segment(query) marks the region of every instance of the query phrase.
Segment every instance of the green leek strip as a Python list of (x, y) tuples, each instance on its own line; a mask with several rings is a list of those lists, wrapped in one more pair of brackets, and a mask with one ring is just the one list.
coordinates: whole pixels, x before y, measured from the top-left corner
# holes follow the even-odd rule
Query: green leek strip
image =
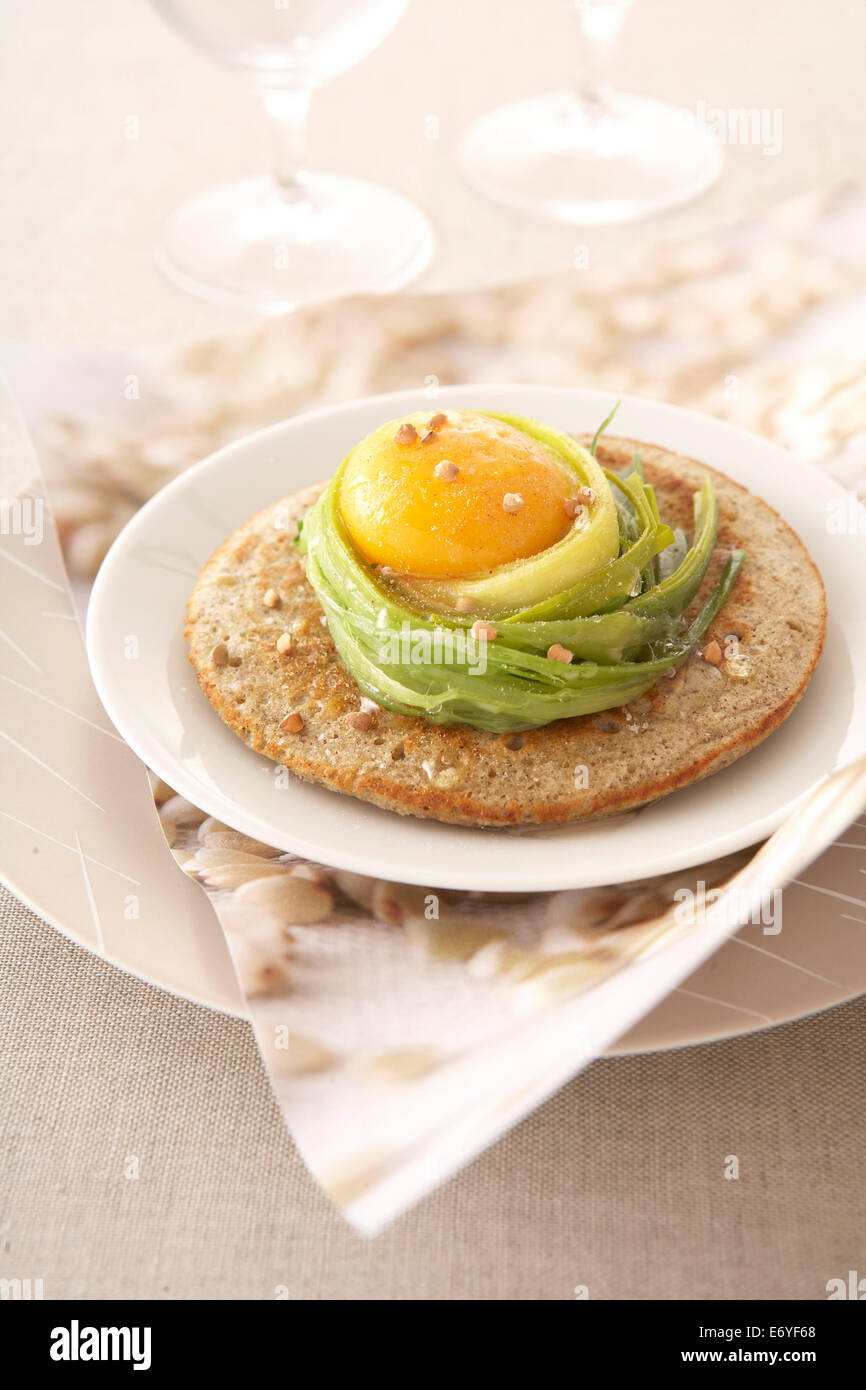
[(529, 622), (509, 621), (502, 630), (509, 644), (522, 649), (545, 651), (555, 642), (574, 652), (575, 658), (615, 663), (634, 655), (645, 645), (673, 636), (678, 632), (678, 617), (688, 606), (701, 584), (714, 548), (717, 528), (717, 502), (711, 483), (707, 479), (694, 500), (695, 540), (683, 560), (667, 579), (613, 612), (580, 618)]
[(602, 422), (596, 431), (591, 443), (590, 450), (591, 455), (595, 457), (599, 440), (601, 436), (614, 419), (621, 405), (621, 400), (617, 400), (614, 406), (608, 415)]
[(587, 616), (619, 604), (641, 592), (643, 572), (656, 554), (672, 543), (674, 536), (670, 527), (656, 523), (653, 508), (645, 486), (635, 472), (624, 479), (605, 469), (609, 482), (623, 493), (633, 504), (641, 530), (638, 540), (626, 551), (568, 589), (532, 607), (506, 617), (505, 623)]
[[(731, 556), (710, 598), (688, 630), (678, 640), (665, 639), (662, 654), (644, 662), (629, 661), (612, 664), (586, 660), (567, 666), (509, 646), (508, 629), (485, 647), (486, 670), (483, 674), (468, 664), (441, 665), (382, 660), (383, 627), (397, 632), (404, 621), (415, 631), (435, 632), (440, 623), (419, 621), (388, 597), (351, 551), (341, 556), (349, 542), (336, 516), (337, 528), (324, 537), (320, 528), (328, 509), (317, 504), (305, 527), (309, 577), (322, 602), (338, 651), (365, 694), (388, 708), (406, 714), (420, 714), (433, 723), (466, 722), (496, 732), (535, 727), (556, 719), (593, 713), (634, 699), (687, 655), (702, 636), (729, 593), (743, 560), (742, 551)], [(344, 561), (351, 565), (347, 582)]]
[(633, 510), (628, 505), (616, 492), (614, 498), (617, 511), (620, 535), (620, 555), (624, 554), (638, 539), (640, 534), (639, 524)]
[(558, 644), (571, 651), (576, 659), (613, 664), (628, 659), (649, 644), (676, 635), (681, 625), (667, 614), (640, 615), (623, 608), (608, 614), (541, 622), (508, 624), (502, 631), (508, 645), (519, 650), (546, 652), (551, 645)]
[[(503, 636), (514, 649), (544, 653), (557, 641), (571, 650), (577, 658), (613, 663), (633, 654), (649, 643), (677, 632), (677, 625), (662, 611), (635, 614), (622, 610), (610, 614), (593, 615), (583, 619), (508, 625), (503, 627)], [(439, 626), (461, 631), (471, 628), (473, 618), (430, 617), (408, 610), (377, 580), (366, 566), (358, 563), (338, 509), (328, 506), (325, 522), (330, 532), (336, 553), (336, 568), (346, 574), (350, 567), (356, 568), (349, 583), (355, 586), (355, 601), (351, 606), (356, 619), (364, 612), (371, 631), (381, 626), (381, 614), (385, 612), (388, 627), (397, 630), (408, 617), (416, 629), (432, 632)], [(311, 518), (307, 528), (307, 549), (316, 530)], [(322, 584), (327, 582), (327, 575), (319, 568), (313, 572)]]
[[(672, 633), (675, 619), (688, 605), (702, 580), (716, 540), (717, 502), (709, 479), (695, 498), (695, 541), (678, 568), (664, 581), (612, 613), (591, 615), (583, 618), (524, 622), (511, 619), (503, 625), (502, 635), (517, 648), (544, 652), (555, 642), (567, 647), (578, 657), (593, 660), (618, 661), (622, 655)], [(338, 556), (338, 566), (345, 574), (354, 571), (351, 581), (359, 598), (363, 598), (376, 616), (384, 609), (398, 624), (408, 616), (423, 623), (423, 616), (406, 610), (356, 557), (337, 506), (325, 495), (318, 505), (327, 508), (325, 522)], [(429, 630), (443, 625), (455, 628), (470, 628), (472, 618), (438, 618), (428, 624)], [(315, 531), (312, 516), (307, 529), (307, 547)]]
[[(655, 491), (652, 485), (646, 483), (642, 461), (636, 452), (633, 456), (633, 471), (639, 476), (652, 511), (655, 527), (662, 526)], [(657, 569), (657, 555), (652, 557), (642, 573), (642, 588), (645, 592), (656, 583), (658, 578)]]
[(496, 640), (486, 645), (486, 673), (474, 672), (469, 666), (410, 665), (383, 662), (369, 631), (362, 631), (327, 588), (320, 593), (335, 644), (363, 692), (378, 703), (398, 713), (423, 716), (432, 723), (466, 722), (496, 733), (536, 727), (557, 719), (592, 714), (638, 697), (678, 663), (696, 646), (730, 593), (745, 555), (735, 551), (729, 558), (711, 596), (684, 636), (663, 655), (644, 662), (626, 662), (611, 667), (588, 661), (567, 666), (531, 654), (515, 652)]
[(632, 613), (649, 616), (662, 612), (678, 616), (686, 609), (700, 586), (716, 542), (718, 519), (718, 500), (708, 477), (693, 498), (694, 520), (694, 539), (691, 547), (678, 567), (664, 580), (639, 596), (628, 607)]
[[(646, 491), (652, 507), (656, 525), (662, 525), (655, 491), (651, 484), (646, 484), (644, 474), (642, 461), (639, 455), (635, 454), (633, 460), (633, 465), (644, 483)], [(658, 582), (658, 553), (650, 562), (643, 574), (643, 587), (646, 591)]]

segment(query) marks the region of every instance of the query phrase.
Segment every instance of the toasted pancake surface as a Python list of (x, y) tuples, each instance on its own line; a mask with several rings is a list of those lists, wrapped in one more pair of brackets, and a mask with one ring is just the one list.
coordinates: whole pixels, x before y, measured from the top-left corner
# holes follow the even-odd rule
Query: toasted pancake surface
[[(709, 473), (720, 501), (717, 547), (692, 612), (709, 593), (731, 548), (745, 548), (749, 557), (728, 601), (704, 639), (704, 650), (714, 641), (733, 657), (717, 666), (695, 655), (631, 706), (555, 723), (518, 735), (496, 735), (466, 725), (442, 726), (380, 710), (365, 730), (346, 717), (360, 708), (360, 691), (335, 651), (319, 603), (293, 551), (291, 522), (311, 507), (322, 486), (310, 487), (263, 510), (230, 535), (204, 567), (188, 604), (186, 637), (199, 684), (220, 716), (245, 742), (303, 778), (404, 814), (483, 826), (554, 823), (597, 818), (636, 808), (721, 769), (757, 745), (787, 717), (805, 690), (823, 649), (826, 610), (822, 581), (802, 542), (770, 506), (721, 474), (683, 456), (637, 441), (609, 438), (599, 444), (598, 459), (605, 467), (624, 469), (638, 451), (665, 520), (692, 533), (692, 495)], [(300, 713), (304, 727), (295, 733), (279, 727), (289, 712)], [(292, 651), (281, 655), (275, 645), (283, 632), (293, 635)], [(225, 665), (212, 655), (223, 644), (228, 651)]]

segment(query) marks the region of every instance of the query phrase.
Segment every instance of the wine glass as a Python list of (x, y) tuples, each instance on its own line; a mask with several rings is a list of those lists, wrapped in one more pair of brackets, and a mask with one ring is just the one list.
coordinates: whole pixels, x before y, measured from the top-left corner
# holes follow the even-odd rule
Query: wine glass
[(173, 282), (214, 301), (278, 315), (311, 300), (325, 300), (355, 292), (387, 292), (405, 285), (423, 269), (433, 252), (434, 236), (426, 218), (410, 201), (383, 186), (339, 175), (307, 172), (302, 169), (305, 124), (312, 93), (318, 85), (367, 56), (388, 34), (403, 14), (409, 0), (153, 0), (158, 11), (190, 42), (252, 81), (259, 91), (273, 131), (273, 174), (239, 180), (203, 192), (180, 206), (168, 219), (156, 254), (159, 265)]
[(663, 210), (697, 197), (717, 179), (723, 163), (717, 140), (689, 112), (657, 101), (612, 90), (603, 81), (603, 73), (632, 0), (567, 0), (575, 14), (582, 53), (581, 74), (573, 89), (514, 102), (488, 112), (469, 131), (461, 145), (461, 162), (467, 178), (489, 198), (557, 221), (587, 225), (623, 223)]

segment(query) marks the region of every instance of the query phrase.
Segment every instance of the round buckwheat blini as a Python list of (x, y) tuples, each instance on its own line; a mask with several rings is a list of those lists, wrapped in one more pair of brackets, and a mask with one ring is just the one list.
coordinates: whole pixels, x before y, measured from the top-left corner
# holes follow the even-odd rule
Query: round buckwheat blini
[(710, 591), (728, 553), (736, 547), (748, 551), (745, 567), (697, 653), (632, 705), (515, 734), (493, 734), (465, 725), (443, 726), (380, 709), (364, 698), (336, 652), (322, 610), (291, 544), (295, 526), (322, 489), (308, 488), (259, 512), (224, 542), (204, 567), (189, 601), (185, 636), (199, 683), (220, 717), (247, 744), (305, 779), (403, 814), (481, 826), (568, 822), (603, 817), (639, 807), (720, 770), (756, 746), (787, 717), (805, 690), (823, 649), (826, 610), (822, 581), (802, 542), (770, 506), (721, 474), (691, 459), (636, 441), (605, 438), (597, 451), (601, 464), (624, 469), (638, 451), (666, 522), (692, 533), (692, 495), (709, 473), (719, 499), (717, 546), (692, 613)]

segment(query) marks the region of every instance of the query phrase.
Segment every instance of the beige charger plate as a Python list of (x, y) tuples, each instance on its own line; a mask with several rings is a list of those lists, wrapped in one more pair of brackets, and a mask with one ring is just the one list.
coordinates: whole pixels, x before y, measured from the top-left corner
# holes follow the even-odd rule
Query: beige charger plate
[[(0, 571), (5, 599), (0, 646), (0, 875), (19, 898), (74, 941), (140, 978), (194, 1001), (234, 1015), (245, 1011), (221, 930), (203, 891), (178, 870), (165, 848), (141, 763), (111, 728), (92, 685), (54, 531), (48, 524), (41, 544), (27, 545), (23, 536), (0, 535)], [(784, 928), (779, 936), (764, 935), (761, 924), (748, 926), (616, 1045), (617, 1052), (648, 1050), (708, 1041), (777, 1023), (839, 1003), (866, 990), (866, 827), (858, 823), (810, 868), (803, 884), (789, 885), (783, 899)], [(2, 495), (42, 495), (33, 449), (11, 403), (0, 388), (0, 420), (4, 427)], [(139, 915), (128, 915), (137, 898)]]

